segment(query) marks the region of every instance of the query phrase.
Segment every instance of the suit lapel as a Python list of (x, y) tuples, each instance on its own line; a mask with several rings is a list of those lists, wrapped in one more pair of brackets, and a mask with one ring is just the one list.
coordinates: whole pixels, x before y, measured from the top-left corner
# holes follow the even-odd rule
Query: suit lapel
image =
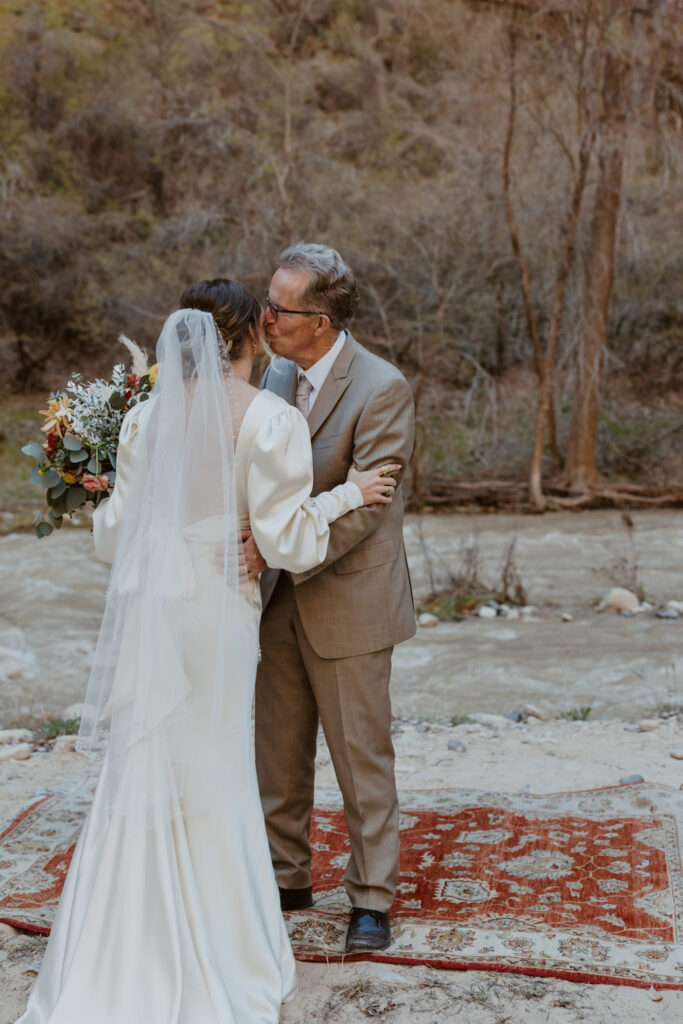
[(269, 366), (261, 387), (278, 395), (291, 405), (295, 404), (296, 389), (298, 376), (296, 364), (288, 360), (278, 359)]
[(350, 368), (357, 348), (357, 343), (349, 332), (346, 340), (323, 385), (308, 418), (310, 432), (312, 439), (328, 417), (351, 382)]

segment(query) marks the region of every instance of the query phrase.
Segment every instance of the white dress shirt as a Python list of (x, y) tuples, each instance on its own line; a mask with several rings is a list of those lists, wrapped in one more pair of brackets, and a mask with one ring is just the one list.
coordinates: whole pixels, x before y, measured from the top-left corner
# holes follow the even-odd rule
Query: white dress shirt
[(298, 367), (298, 381), (304, 375), (312, 386), (309, 402), (308, 414), (311, 410), (330, 371), (346, 340), (346, 331), (342, 330), (331, 348), (314, 364), (305, 371)]

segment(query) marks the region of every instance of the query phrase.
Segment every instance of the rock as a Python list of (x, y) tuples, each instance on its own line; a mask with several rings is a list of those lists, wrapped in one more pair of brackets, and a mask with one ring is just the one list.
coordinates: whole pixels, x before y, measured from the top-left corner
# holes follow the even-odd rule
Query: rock
[(440, 620), (433, 614), (425, 612), (419, 615), (418, 620), (419, 625), (424, 628), (432, 628), (438, 625)]
[(640, 725), (626, 725), (623, 730), (632, 733), (636, 733), (640, 732)]
[(505, 613), (505, 617), (509, 619), (515, 620), (520, 618), (520, 609), (512, 607)]
[(524, 606), (520, 609), (522, 616), (526, 617), (534, 614), (537, 610), (536, 606), (530, 605), (526, 605), (528, 606)]
[(624, 588), (617, 587), (611, 589), (598, 607), (598, 612), (610, 608), (620, 611), (638, 612), (640, 609), (640, 603), (637, 596), (632, 592)]
[(503, 713), (503, 717), (513, 722), (522, 722), (523, 716), (521, 712), (517, 710), (514, 710)]
[(659, 720), (644, 720), (639, 723), (639, 731), (644, 732), (654, 731), (661, 724)]
[(10, 730), (0, 730), (0, 744), (17, 744), (32, 741), (32, 734), (29, 730), (23, 729), (12, 729)]
[(28, 743), (21, 743), (17, 745), (5, 746), (0, 749), (0, 761), (13, 759), (18, 760), (24, 760), (30, 758), (32, 752), (31, 747)]
[(497, 613), (496, 610), (488, 605), (483, 605), (478, 607), (476, 611), (476, 615), (481, 618), (492, 619), (497, 617)]
[(636, 612), (628, 610), (623, 609), (618, 612), (620, 617), (629, 618), (636, 618)]
[(655, 614), (657, 618), (665, 620), (673, 620), (678, 619), (679, 615), (678, 611), (675, 609), (670, 607), (666, 607), (668, 608), (656, 610)]
[(527, 704), (522, 708), (522, 713), (527, 716), (542, 721), (547, 721), (548, 719), (547, 715), (533, 704)]
[(503, 617), (507, 617), (512, 609), (510, 605), (504, 603), (498, 606), (498, 614)]
[(574, 620), (573, 616), (569, 613), (567, 612), (563, 612), (562, 615), (562, 621), (567, 622), (573, 622)]
[(467, 749), (465, 744), (459, 740), (455, 739), (450, 739), (447, 746), (449, 750), (460, 753), (465, 753)]
[(474, 713), (469, 716), (474, 722), (492, 729), (508, 728), (511, 722), (505, 716), (501, 715), (486, 713)]
[(0, 943), (15, 936), (19, 934), (18, 930), (14, 928), (10, 925), (5, 923), (0, 923)]
[(667, 609), (671, 609), (675, 611), (680, 615), (683, 615), (683, 601), (671, 600), (667, 604)]
[(84, 703), (74, 703), (63, 710), (62, 715), (63, 720), (69, 721), (82, 718), (84, 707), (85, 707)]
[(499, 603), (492, 599), (485, 602), (485, 606), (494, 609), (498, 613), (501, 607)]
[(54, 753), (61, 753), (75, 750), (75, 746), (77, 739), (77, 735), (60, 735), (55, 740), (52, 749)]
[(645, 781), (641, 775), (637, 774), (633, 774), (626, 776), (622, 777), (619, 781), (620, 785), (626, 785), (630, 784), (641, 783)]
[(678, 749), (668, 751), (671, 757), (678, 760), (683, 760), (683, 749)]

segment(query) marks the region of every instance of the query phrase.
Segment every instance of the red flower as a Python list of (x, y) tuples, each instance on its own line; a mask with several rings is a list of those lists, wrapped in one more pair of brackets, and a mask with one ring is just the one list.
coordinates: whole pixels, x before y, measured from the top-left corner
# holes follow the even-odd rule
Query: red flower
[(139, 385), (140, 377), (130, 372), (127, 376), (126, 381), (128, 388), (134, 389)]
[(55, 453), (57, 446), (57, 444), (60, 439), (59, 435), (51, 432), (46, 435), (43, 447), (48, 458), (51, 458)]
[(85, 475), (80, 479), (80, 483), (88, 492), (107, 491), (109, 486), (109, 481), (106, 475), (99, 476)]

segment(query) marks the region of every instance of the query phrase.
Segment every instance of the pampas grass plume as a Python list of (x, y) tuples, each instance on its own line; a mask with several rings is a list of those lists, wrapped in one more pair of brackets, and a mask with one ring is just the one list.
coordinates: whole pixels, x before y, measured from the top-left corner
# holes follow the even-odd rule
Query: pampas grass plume
[(122, 344), (127, 348), (132, 357), (132, 372), (138, 376), (142, 376), (148, 373), (149, 367), (147, 355), (136, 343), (123, 334), (120, 334), (118, 340)]

